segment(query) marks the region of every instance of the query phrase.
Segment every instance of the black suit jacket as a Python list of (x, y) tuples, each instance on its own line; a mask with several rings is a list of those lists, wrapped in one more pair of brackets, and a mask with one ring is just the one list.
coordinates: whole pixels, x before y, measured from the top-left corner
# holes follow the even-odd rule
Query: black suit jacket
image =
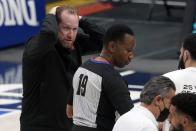
[(68, 92), (72, 87), (72, 77), (76, 69), (80, 66), (81, 62), (81, 53), (85, 53), (89, 51), (101, 49), (102, 45), (102, 40), (105, 30), (94, 24), (86, 19), (80, 20), (79, 26), (82, 28), (85, 34), (78, 34), (75, 44), (76, 49), (72, 52), (60, 46), (57, 36), (57, 24), (56, 19), (54, 15), (47, 15), (44, 20), (39, 34), (31, 38), (27, 43), (24, 51), (22, 64), (23, 66), (23, 88), (22, 111), (20, 120), (21, 122), (21, 131), (65, 131), (69, 129), (68, 120), (66, 114), (66, 108)]

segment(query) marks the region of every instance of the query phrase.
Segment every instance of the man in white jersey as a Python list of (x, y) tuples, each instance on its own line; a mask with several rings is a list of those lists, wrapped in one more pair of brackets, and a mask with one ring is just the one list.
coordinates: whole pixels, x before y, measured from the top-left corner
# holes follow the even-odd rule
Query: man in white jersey
[(176, 86), (176, 93), (186, 93), (184, 92), (191, 93), (196, 93), (196, 34), (190, 34), (190, 35), (186, 37), (184, 41), (180, 50), (179, 63), (179, 68), (180, 70), (173, 71), (165, 74), (163, 75), (169, 78), (173, 81)]
[[(180, 50), (179, 63), (179, 67), (178, 65), (179, 70), (173, 71), (165, 74), (162, 76), (165, 76), (171, 79), (174, 83), (176, 87), (176, 94), (181, 93), (192, 93), (196, 94), (196, 34), (190, 34), (185, 38), (181, 48)], [(165, 122), (163, 127), (163, 131), (169, 131), (169, 127), (168, 122)]]
[(136, 106), (128, 112), (121, 116), (117, 121), (114, 126), (113, 131), (158, 131), (158, 125), (157, 120), (162, 121), (166, 120), (165, 119), (169, 114), (169, 108), (171, 99), (175, 94), (175, 86), (173, 82), (168, 78), (163, 76), (159, 76), (152, 79), (146, 84), (145, 85), (140, 95), (140, 100), (141, 104), (137, 106)]

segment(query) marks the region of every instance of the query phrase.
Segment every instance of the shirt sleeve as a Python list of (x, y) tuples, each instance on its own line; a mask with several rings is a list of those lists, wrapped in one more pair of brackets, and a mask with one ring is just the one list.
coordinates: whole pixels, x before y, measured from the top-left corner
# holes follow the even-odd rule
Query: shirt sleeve
[(42, 23), (42, 25), (40, 31), (36, 36), (32, 37), (28, 40), (26, 45), (25, 46), (24, 57), (27, 56), (32, 58), (36, 58), (38, 57), (40, 58), (45, 54), (52, 49), (54, 49), (54, 46), (57, 41), (57, 26), (56, 17), (54, 15), (50, 14), (48, 16), (47, 14)]
[(71, 88), (68, 94), (67, 100), (67, 104), (72, 105), (73, 105), (73, 88)]
[(108, 97), (111, 102), (120, 115), (121, 115), (127, 112), (133, 107), (133, 103), (131, 99), (129, 91), (127, 85), (123, 79), (122, 79), (120, 75), (118, 76), (111, 76), (107, 83), (108, 83), (107, 87), (106, 85), (104, 90), (105, 90)]
[(112, 131), (131, 131), (132, 128), (131, 127), (130, 123), (128, 119), (120, 118), (119, 118), (115, 124)]
[(94, 22), (88, 19), (83, 17), (79, 22), (79, 27), (81, 28), (84, 33), (80, 32), (78, 32), (77, 37), (77, 43), (79, 43), (81, 50), (82, 54), (94, 51), (98, 51), (102, 49), (103, 39), (103, 37), (105, 33), (105, 29), (101, 26), (100, 26)]

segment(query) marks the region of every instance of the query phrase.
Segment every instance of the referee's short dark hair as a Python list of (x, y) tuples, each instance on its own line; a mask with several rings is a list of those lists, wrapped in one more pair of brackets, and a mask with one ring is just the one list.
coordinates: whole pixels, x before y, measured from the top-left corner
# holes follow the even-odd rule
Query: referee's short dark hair
[(134, 33), (130, 27), (124, 24), (115, 24), (108, 28), (103, 39), (103, 46), (107, 46), (110, 41), (116, 41), (114, 42), (118, 41), (122, 41), (124, 39), (124, 35), (126, 34), (130, 34), (130, 35), (134, 36)]
[(172, 104), (175, 108), (176, 106), (176, 111), (177, 113), (181, 113), (187, 115), (191, 118), (192, 121), (196, 122), (196, 94), (190, 93), (181, 93), (179, 94), (178, 94), (172, 98), (171, 102), (171, 106)]
[(191, 33), (193, 34), (190, 34), (186, 37), (185, 37), (182, 47), (190, 52), (190, 54), (193, 60), (196, 60), (196, 33)]

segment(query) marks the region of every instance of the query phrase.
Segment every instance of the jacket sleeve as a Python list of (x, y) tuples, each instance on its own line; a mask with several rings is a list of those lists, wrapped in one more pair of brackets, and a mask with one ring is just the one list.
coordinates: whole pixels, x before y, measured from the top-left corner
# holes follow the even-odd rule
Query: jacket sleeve
[(57, 26), (56, 17), (54, 15), (50, 14), (48, 16), (47, 14), (42, 23), (42, 25), (40, 31), (36, 36), (32, 37), (28, 40), (26, 45), (25, 46), (24, 57), (26, 56), (34, 58), (40, 57), (47, 53), (49, 51), (53, 49), (54, 47), (54, 45), (57, 41)]
[(73, 86), (69, 91), (67, 99), (67, 104), (72, 105), (73, 105), (73, 92), (74, 94), (73, 90)]
[(111, 102), (120, 115), (121, 115), (127, 112), (133, 107), (133, 103), (131, 99), (129, 91), (127, 85), (124, 81), (120, 76), (112, 76), (114, 77), (110, 77), (110, 79), (108, 79), (107, 83), (109, 84), (103, 88), (105, 88), (104, 90), (106, 93), (108, 98)]
[(103, 39), (103, 37), (105, 33), (105, 29), (102, 27), (96, 24), (92, 21), (86, 18), (81, 18), (83, 19), (80, 19), (79, 23), (79, 27), (81, 28), (84, 33), (78, 32), (77, 36), (77, 40), (76, 43), (78, 43), (81, 49), (82, 53), (86, 53), (94, 51), (97, 51), (102, 49)]

